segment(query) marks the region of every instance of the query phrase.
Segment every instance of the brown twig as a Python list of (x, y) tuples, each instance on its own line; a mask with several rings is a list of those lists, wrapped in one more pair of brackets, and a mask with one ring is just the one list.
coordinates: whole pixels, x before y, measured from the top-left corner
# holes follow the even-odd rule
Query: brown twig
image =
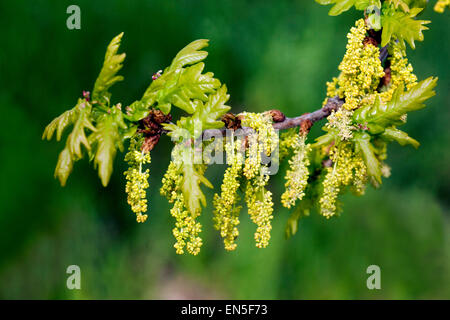
[[(297, 117), (291, 118), (285, 117), (283, 121), (273, 123), (274, 129), (281, 130), (287, 129), (295, 127), (301, 126), (303, 122), (307, 121), (310, 128), (314, 123), (327, 117), (331, 114), (332, 111), (335, 111), (341, 107), (345, 100), (335, 97), (328, 99), (327, 103), (321, 108), (311, 113), (307, 113)], [(208, 140), (218, 135), (219, 131), (225, 137), (227, 128), (224, 128), (220, 130), (214, 130), (209, 129), (203, 131), (202, 138), (204, 140)], [(255, 131), (251, 128), (247, 127), (241, 127), (241, 135), (250, 135)], [(275, 110), (271, 110), (271, 114), (273, 114)], [(278, 111), (277, 114), (282, 113)]]

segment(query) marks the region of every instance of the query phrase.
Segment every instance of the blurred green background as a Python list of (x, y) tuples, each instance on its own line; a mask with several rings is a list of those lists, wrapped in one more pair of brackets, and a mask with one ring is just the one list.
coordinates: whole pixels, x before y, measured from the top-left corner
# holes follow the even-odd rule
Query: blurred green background
[[(389, 150), (392, 175), (379, 190), (369, 189), (365, 197), (345, 196), (343, 216), (329, 221), (315, 214), (300, 221), (298, 234), (287, 241), (284, 237), (284, 228), (289, 212), (276, 203), (271, 245), (266, 249), (256, 249), (253, 240), (254, 226), (243, 211), (237, 250), (230, 253), (224, 251), (217, 231), (213, 229), (211, 203), (204, 211), (202, 217), (204, 245), (199, 256), (177, 256), (173, 248), (172, 221), (167, 203), (159, 194), (160, 181), (169, 160), (170, 141), (164, 137), (152, 157), (149, 198), (150, 215), (147, 223), (138, 225), (125, 200), (122, 154), (118, 155), (111, 183), (104, 189), (87, 161), (78, 161), (65, 189), (52, 177), (61, 143), (40, 141), (45, 124), (74, 104), (83, 90), (90, 90), (101, 66), (106, 46), (115, 34), (126, 32), (121, 50), (128, 54), (122, 72), (126, 80), (113, 88), (113, 101), (128, 104), (141, 96), (154, 72), (167, 66), (178, 50), (196, 38), (211, 39), (206, 67), (228, 86), (234, 111), (262, 111), (275, 106), (291, 117), (318, 108), (324, 98), (326, 81), (337, 74), (337, 66), (345, 51), (346, 33), (361, 13), (352, 10), (338, 17), (327, 17), (328, 9), (309, 0), (283, 1), (206, 0), (202, 1), (150, 0), (146, 1), (0, 1), (0, 108), (2, 116), (0, 138), (0, 298), (61, 299), (109, 299), (225, 298), (234, 299), (354, 299), (450, 298), (450, 222), (449, 207), (450, 175), (449, 46), (448, 11), (441, 16), (428, 8), (422, 17), (433, 21), (423, 43), (419, 43), (415, 51), (409, 49), (409, 55), (419, 79), (434, 75), (439, 77), (437, 93), (425, 109), (410, 115), (404, 129), (423, 144), (418, 150), (391, 145)], [(73, 264), (81, 266), (82, 290), (66, 289), (66, 267)], [(381, 290), (368, 290), (366, 268), (373, 263), (381, 267)], [(81, 7), (81, 30), (68, 30), (66, 9), (72, 3)], [(284, 171), (272, 179), (271, 188), (277, 200), (282, 192)], [(208, 168), (207, 176), (219, 186), (224, 166)]]

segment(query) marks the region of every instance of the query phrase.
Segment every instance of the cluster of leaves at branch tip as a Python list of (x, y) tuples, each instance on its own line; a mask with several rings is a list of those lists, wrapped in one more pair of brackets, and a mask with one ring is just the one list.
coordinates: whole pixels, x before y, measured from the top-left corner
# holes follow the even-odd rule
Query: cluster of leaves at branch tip
[[(321, 135), (313, 143), (306, 139), (311, 124), (290, 129), (279, 136), (273, 127), (273, 122), (283, 122), (285, 117), (275, 119), (273, 110), (261, 113), (243, 112), (232, 118), (239, 120), (239, 126), (253, 129), (253, 133), (247, 136), (215, 137), (208, 141), (201, 141), (203, 130), (224, 128), (222, 117), (229, 111), (227, 87), (210, 72), (204, 72), (208, 41), (203, 39), (192, 42), (179, 52), (168, 67), (149, 76), (149, 85), (140, 99), (123, 108), (120, 102), (112, 103), (111, 86), (124, 79), (118, 74), (126, 56), (117, 52), (124, 33), (115, 37), (108, 46), (102, 68), (91, 92), (84, 91), (74, 106), (56, 118), (44, 129), (43, 138), (50, 140), (55, 134), (57, 142), (62, 139), (65, 131), (70, 128), (56, 166), (55, 175), (64, 187), (75, 162), (86, 156), (92, 161), (104, 186), (108, 185), (113, 169), (113, 162), (117, 151), (123, 151), (125, 140), (131, 139), (125, 159), (129, 166), (125, 173), (128, 202), (139, 223), (147, 220), (147, 194), (149, 174), (150, 151), (160, 137), (144, 129), (156, 111), (168, 119), (157, 123), (158, 135), (163, 131), (173, 138), (174, 144), (171, 161), (163, 178), (160, 192), (173, 206), (170, 212), (176, 223), (173, 231), (176, 253), (198, 254), (203, 243), (200, 234), (203, 227), (197, 220), (207, 202), (201, 186), (214, 188), (205, 175), (208, 159), (203, 158), (203, 162), (195, 162), (198, 146), (226, 152), (228, 167), (225, 171), (220, 191), (214, 195), (214, 225), (223, 239), (225, 249), (231, 251), (237, 248), (238, 229), (242, 199), (246, 204), (249, 216), (256, 226), (254, 237), (256, 247), (261, 248), (268, 247), (271, 234), (274, 204), (272, 194), (268, 189), (269, 167), (261, 161), (263, 155), (270, 156), (278, 154), (280, 162), (286, 160), (285, 189), (281, 197), (281, 205), (292, 210), (286, 228), (286, 236), (290, 237), (297, 232), (299, 219), (315, 210), (328, 219), (339, 214), (342, 208), (338, 197), (348, 191), (361, 196), (369, 183), (376, 187), (381, 186), (382, 178), (390, 176), (390, 167), (386, 164), (388, 143), (395, 141), (401, 145), (419, 146), (419, 142), (398, 128), (406, 123), (408, 113), (424, 108), (424, 102), (433, 96), (437, 78), (430, 77), (419, 82), (406, 56), (406, 42), (414, 49), (416, 41), (422, 41), (427, 22), (415, 18), (424, 9), (427, 1), (413, 0), (315, 0), (321, 4), (333, 4), (329, 15), (337, 15), (353, 7), (364, 11), (365, 19), (358, 20), (348, 34), (347, 50), (338, 68), (340, 73), (327, 84), (327, 96), (322, 105), (327, 106), (329, 98), (343, 103), (329, 114)], [(175, 122), (170, 122), (172, 107), (180, 109), (184, 114)], [(439, 0), (434, 9), (441, 13), (449, 4), (448, 0)], [(388, 56), (383, 58), (381, 53), (386, 45)], [(381, 36), (375, 40), (374, 34)]]
[(380, 0), (315, 0), (319, 3), (325, 5), (330, 4), (334, 4), (328, 13), (334, 17), (348, 10), (354, 6), (358, 10), (366, 11), (371, 28), (375, 30), (382, 30), (381, 46), (386, 46), (394, 35), (401, 42), (406, 41), (414, 50), (415, 46), (415, 41), (423, 41), (424, 37), (422, 31), (427, 30), (426, 24), (430, 23), (430, 21), (413, 19), (426, 7), (427, 0), (387, 0), (383, 2)]

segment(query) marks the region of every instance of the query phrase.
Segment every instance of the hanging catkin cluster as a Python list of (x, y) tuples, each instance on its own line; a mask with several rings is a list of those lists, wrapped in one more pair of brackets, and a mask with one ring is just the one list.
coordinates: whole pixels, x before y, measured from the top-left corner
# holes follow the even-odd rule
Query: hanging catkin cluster
[(293, 145), (294, 154), (289, 161), (290, 168), (287, 171), (285, 179), (286, 181), (285, 185), (286, 191), (282, 194), (281, 201), (284, 207), (290, 208), (295, 205), (296, 201), (300, 200), (304, 197), (308, 179), (309, 173), (308, 167), (310, 163), (308, 158), (308, 154), (311, 150), (311, 146), (305, 142), (306, 140), (306, 134), (300, 134), (295, 136), (295, 141)]
[(401, 43), (395, 39), (392, 39), (389, 45), (390, 58), (388, 59), (389, 63), (389, 83), (385, 90), (379, 93), (381, 98), (385, 103), (391, 100), (393, 94), (398, 87), (404, 85), (408, 89), (412, 88), (417, 82), (417, 77), (413, 72), (413, 68), (406, 57), (406, 50), (405, 45)]
[(128, 153), (126, 154), (125, 159), (129, 166), (128, 170), (124, 172), (127, 181), (125, 190), (128, 195), (127, 201), (133, 211), (136, 215), (137, 222), (145, 222), (148, 216), (143, 213), (147, 212), (147, 207), (146, 190), (149, 186), (148, 180), (149, 176), (149, 169), (143, 170), (143, 165), (151, 163), (150, 153), (142, 151), (143, 136), (137, 135), (131, 139)]
[(333, 165), (327, 168), (325, 178), (323, 182), (323, 192), (319, 201), (321, 214), (327, 218), (329, 218), (335, 214), (337, 208), (336, 203), (337, 197), (344, 187), (353, 184), (355, 191), (360, 194), (364, 193), (367, 178), (366, 173), (365, 165), (361, 157), (352, 151), (352, 144), (347, 142), (342, 142), (337, 146), (333, 146), (330, 151), (330, 158), (332, 161)]
[[(237, 229), (239, 222), (239, 212), (241, 207), (236, 204), (241, 199), (237, 193), (241, 183), (241, 175), (245, 180), (245, 199), (251, 220), (258, 226), (254, 236), (257, 247), (266, 247), (269, 243), (273, 208), (272, 193), (265, 188), (269, 179), (268, 165), (262, 163), (262, 155), (270, 156), (277, 146), (278, 140), (278, 135), (273, 127), (272, 116), (268, 113), (240, 113), (242, 126), (253, 128), (254, 132), (245, 140), (239, 139), (235, 141), (233, 136), (225, 145), (229, 167), (225, 172), (220, 195), (216, 194), (214, 198), (215, 214), (215, 227), (219, 230), (224, 240), (225, 250), (233, 250), (237, 247), (235, 240), (239, 233)], [(245, 153), (241, 151), (243, 146), (247, 146)]]
[(175, 161), (171, 161), (166, 172), (163, 177), (162, 182), (162, 186), (160, 190), (161, 195), (165, 196), (169, 202), (174, 204), (169, 213), (175, 218), (175, 227), (172, 232), (176, 240), (174, 246), (177, 254), (183, 254), (185, 247), (190, 254), (197, 255), (200, 251), (202, 245), (202, 241), (199, 235), (201, 231), (201, 224), (195, 220), (197, 216), (186, 209), (185, 200), (182, 192), (181, 191), (183, 181), (183, 177), (180, 172), (180, 169)]
[(235, 141), (234, 136), (231, 136), (225, 147), (227, 158), (227, 162), (229, 165), (224, 174), (223, 182), (221, 186), (221, 194), (215, 194), (213, 202), (215, 208), (214, 213), (215, 228), (220, 231), (220, 235), (224, 240), (225, 249), (230, 251), (235, 249), (237, 247), (235, 240), (239, 234), (237, 227), (239, 223), (239, 213), (242, 207), (236, 204), (240, 199), (238, 194), (244, 161), (244, 154), (242, 151), (242, 139), (238, 139)]
[(380, 53), (378, 48), (369, 43), (364, 44), (364, 39), (366, 38), (367, 28), (363, 19), (359, 19), (356, 23), (347, 36), (348, 40), (347, 49), (343, 59), (338, 68), (341, 72), (337, 78), (333, 78), (332, 82), (327, 83), (327, 96), (330, 97), (338, 96), (345, 99), (345, 102), (340, 109), (329, 116), (327, 126), (329, 129), (333, 128), (337, 129), (339, 137), (343, 140), (347, 140), (351, 139), (353, 135), (352, 120), (353, 111), (361, 106), (363, 99), (369, 97), (377, 88), (379, 84), (380, 78), (384, 76), (384, 71), (379, 58)]

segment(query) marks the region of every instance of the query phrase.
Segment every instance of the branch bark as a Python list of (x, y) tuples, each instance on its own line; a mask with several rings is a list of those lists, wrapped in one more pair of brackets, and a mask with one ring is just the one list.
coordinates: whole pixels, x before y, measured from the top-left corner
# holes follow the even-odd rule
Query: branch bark
[[(313, 112), (304, 114), (300, 116), (292, 118), (286, 118), (282, 121), (273, 123), (273, 126), (275, 129), (282, 130), (300, 126), (301, 128), (303, 123), (308, 123), (307, 131), (314, 123), (327, 117), (334, 111), (338, 110), (345, 101), (336, 96), (328, 99), (327, 103), (321, 108)], [(202, 136), (202, 140), (208, 140), (213, 137), (217, 136), (218, 130), (225, 137), (227, 128), (224, 128), (219, 130), (216, 129), (212, 129), (204, 130)], [(250, 135), (255, 131), (249, 127), (241, 127), (242, 135)]]

